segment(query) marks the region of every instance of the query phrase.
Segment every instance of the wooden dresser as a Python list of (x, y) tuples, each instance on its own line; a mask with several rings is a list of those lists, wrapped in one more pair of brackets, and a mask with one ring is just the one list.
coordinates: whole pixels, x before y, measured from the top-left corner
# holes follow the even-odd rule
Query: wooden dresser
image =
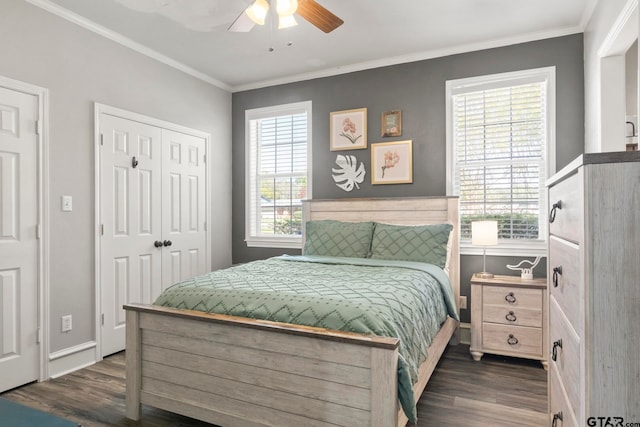
[(471, 340), (470, 353), (476, 362), (486, 353), (498, 354), (540, 360), (546, 369), (546, 330), (547, 306), (546, 279), (523, 280), (518, 276), (503, 276), (497, 275), (492, 278), (482, 278), (474, 275), (471, 280)]
[(622, 425), (640, 422), (640, 153), (636, 152), (583, 154), (548, 180), (549, 226), (548, 288), (549, 296), (549, 424), (555, 427), (601, 425), (597, 417), (610, 417), (610, 425)]

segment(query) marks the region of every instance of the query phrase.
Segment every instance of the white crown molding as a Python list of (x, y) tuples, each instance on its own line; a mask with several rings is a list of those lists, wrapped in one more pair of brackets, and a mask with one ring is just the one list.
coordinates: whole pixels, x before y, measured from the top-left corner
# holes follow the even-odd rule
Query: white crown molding
[(464, 53), (507, 46), (534, 41), (564, 36), (583, 32), (583, 27), (575, 26), (549, 31), (532, 33), (511, 37), (433, 50), (370, 61), (353, 64), (275, 79), (240, 85), (232, 86), (232, 92), (238, 92), (291, 83), (319, 78), (328, 77), (360, 71), (394, 65), (442, 57)]
[(24, 0), (33, 5), (39, 7), (51, 13), (115, 42), (178, 70), (207, 83), (227, 91), (231, 91), (231, 86), (204, 73), (190, 67), (128, 38), (114, 31), (100, 25), (88, 19), (66, 9), (48, 0)]
[(598, 57), (603, 57), (615, 55), (620, 55), (624, 53), (638, 36), (638, 0), (628, 0), (598, 50)]

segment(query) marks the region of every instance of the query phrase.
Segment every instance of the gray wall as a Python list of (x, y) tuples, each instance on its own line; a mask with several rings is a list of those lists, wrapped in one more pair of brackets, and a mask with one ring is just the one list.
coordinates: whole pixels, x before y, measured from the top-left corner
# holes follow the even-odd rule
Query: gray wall
[[(212, 147), (216, 160), (212, 180), (212, 197), (216, 205), (213, 228), (212, 256), (215, 268), (230, 265), (231, 219), (231, 94), (207, 84), (53, 15), (22, 0), (2, 0), (0, 21), (0, 75), (50, 89), (50, 172), (46, 178), (50, 193), (50, 312), (49, 321), (51, 326), (50, 351), (60, 350), (94, 340), (95, 317), (94, 302), (94, 196), (93, 103), (98, 102), (212, 133)], [(64, 334), (60, 332), (60, 316), (73, 314), (73, 331)], [(60, 212), (61, 195), (73, 195), (73, 212)]]
[[(568, 36), (357, 72), (348, 74), (235, 93), (233, 99), (233, 263), (244, 262), (288, 252), (294, 254), (300, 252), (292, 250), (248, 248), (244, 241), (244, 212), (245, 158), (244, 113), (247, 109), (308, 100), (313, 101), (313, 198), (365, 197), (440, 196), (446, 193), (445, 144), (445, 80), (542, 67), (556, 66), (557, 95), (556, 154), (558, 170), (583, 152), (584, 135), (583, 40), (582, 34)], [(368, 108), (368, 143), (409, 139), (413, 140), (413, 184), (372, 186), (370, 182), (370, 149), (348, 151), (366, 164), (367, 176), (360, 189), (347, 193), (337, 187), (330, 176), (337, 152), (329, 152), (329, 112), (361, 107)], [(398, 138), (381, 138), (380, 119), (382, 111), (401, 109), (403, 118), (403, 136)], [(481, 270), (482, 259), (476, 256), (462, 256), (462, 295), (469, 295), (469, 279), (472, 272)], [(507, 262), (519, 261), (520, 257), (508, 259), (488, 257), (487, 264), (494, 272), (502, 272)], [(539, 277), (545, 275), (545, 265), (539, 265), (533, 273)], [(463, 311), (463, 321), (469, 321), (468, 312)]]

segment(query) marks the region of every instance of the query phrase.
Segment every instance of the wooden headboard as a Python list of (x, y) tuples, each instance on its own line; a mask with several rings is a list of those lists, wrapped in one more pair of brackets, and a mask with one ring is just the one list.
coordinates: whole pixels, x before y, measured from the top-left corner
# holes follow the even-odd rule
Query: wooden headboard
[[(418, 198), (381, 198), (359, 199), (335, 199), (309, 200), (303, 201), (303, 222), (311, 220), (335, 220), (352, 222), (371, 221), (399, 225), (422, 225), (442, 223), (449, 223), (453, 225), (451, 237), (449, 268), (449, 276), (456, 300), (459, 314), (460, 300), (460, 270), (458, 197), (422, 197)], [(303, 226), (303, 246), (305, 238)]]

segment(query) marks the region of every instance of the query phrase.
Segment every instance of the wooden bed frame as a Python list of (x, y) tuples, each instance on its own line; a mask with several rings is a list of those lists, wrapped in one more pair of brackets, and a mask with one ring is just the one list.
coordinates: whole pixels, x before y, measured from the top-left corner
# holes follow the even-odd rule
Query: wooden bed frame
[[(366, 426), (387, 427), (406, 426), (407, 418), (399, 406), (397, 396), (397, 365), (399, 340), (395, 338), (375, 337), (311, 327), (146, 305), (127, 304), (126, 375), (126, 417), (138, 421), (142, 403), (226, 427), (291, 426)], [(454, 197), (434, 198), (312, 200), (303, 202), (303, 220), (337, 219), (343, 221), (372, 221), (408, 225), (450, 222), (454, 225), (450, 247), (449, 274), (457, 302), (459, 298), (458, 198)], [(416, 403), (449, 341), (457, 343), (458, 322), (449, 317), (428, 349), (429, 357), (420, 367), (418, 383), (414, 385)]]

